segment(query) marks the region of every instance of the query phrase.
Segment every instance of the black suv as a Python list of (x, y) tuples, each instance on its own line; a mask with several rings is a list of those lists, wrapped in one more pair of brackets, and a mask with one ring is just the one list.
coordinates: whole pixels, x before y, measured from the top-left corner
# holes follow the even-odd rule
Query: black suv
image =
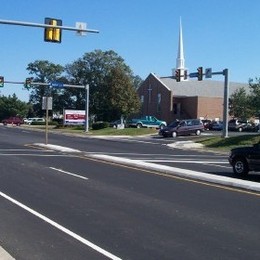
[(229, 163), (232, 165), (234, 173), (240, 175), (244, 175), (248, 174), (249, 171), (260, 171), (260, 143), (259, 143), (249, 147), (241, 147), (232, 149), (229, 156)]

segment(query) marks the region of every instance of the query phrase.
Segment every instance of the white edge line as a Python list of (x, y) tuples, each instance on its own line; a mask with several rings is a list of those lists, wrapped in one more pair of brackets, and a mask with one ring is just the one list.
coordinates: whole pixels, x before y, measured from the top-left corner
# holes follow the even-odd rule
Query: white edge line
[(48, 218), (34, 210), (30, 208), (16, 200), (7, 195), (2, 192), (0, 192), (0, 196), (1, 196), (6, 199), (20, 207), (46, 222), (51, 225), (70, 236), (74, 238), (80, 242), (84, 244), (98, 252), (106, 256), (111, 259), (116, 260), (120, 260), (122, 259), (118, 257), (105, 250), (91, 242), (80, 236), (68, 229), (62, 226), (56, 222)]
[(75, 177), (80, 178), (86, 180), (88, 180), (88, 178), (80, 175), (76, 174), (66, 171), (64, 171), (64, 170), (52, 167), (49, 167), (50, 169), (61, 172), (62, 173)]

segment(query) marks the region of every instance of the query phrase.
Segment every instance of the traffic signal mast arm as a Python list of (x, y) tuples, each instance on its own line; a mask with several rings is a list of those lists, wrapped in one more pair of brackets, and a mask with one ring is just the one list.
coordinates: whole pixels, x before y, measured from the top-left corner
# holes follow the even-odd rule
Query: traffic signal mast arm
[[(211, 75), (225, 75), (225, 70), (217, 72), (212, 72)], [(198, 76), (198, 72), (194, 72), (196, 73), (191, 73), (188, 75), (190, 79), (191, 78), (197, 78)], [(203, 76), (207, 74), (203, 73), (202, 73)]]
[[(0, 24), (18, 25), (23, 26), (34, 27), (47, 28), (51, 28), (55, 27), (53, 25), (43, 24), (34, 23), (18, 21), (6, 20), (0, 20)], [(100, 32), (98, 30), (90, 29), (79, 28), (63, 26), (56, 25), (55, 28), (65, 30), (81, 32), (98, 33)]]

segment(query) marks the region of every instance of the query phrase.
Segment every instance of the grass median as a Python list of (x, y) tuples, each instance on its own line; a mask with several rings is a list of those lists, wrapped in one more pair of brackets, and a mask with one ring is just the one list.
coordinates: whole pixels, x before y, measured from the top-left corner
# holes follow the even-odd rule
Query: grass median
[(249, 135), (245, 134), (243, 135), (236, 136), (225, 138), (219, 137), (203, 137), (199, 138), (196, 142), (203, 144), (206, 148), (219, 149), (226, 151), (239, 146), (250, 146), (252, 145), (260, 142), (260, 136), (259, 134), (255, 135)]
[[(110, 127), (101, 129), (97, 130), (94, 130), (90, 128), (88, 132), (84, 134), (92, 135), (96, 135), (101, 136), (101, 135), (114, 136), (137, 136), (158, 134), (159, 129), (151, 128), (128, 128), (120, 129)], [(74, 127), (63, 127), (52, 129), (52, 130), (56, 131), (73, 133), (77, 133), (79, 134), (84, 132), (84, 128), (81, 126), (76, 126)]]

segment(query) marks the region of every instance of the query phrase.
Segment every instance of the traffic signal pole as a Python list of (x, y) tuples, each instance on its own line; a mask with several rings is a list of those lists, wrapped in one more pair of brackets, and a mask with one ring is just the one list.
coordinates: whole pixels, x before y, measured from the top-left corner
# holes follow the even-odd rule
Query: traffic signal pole
[[(203, 80), (203, 76), (205, 76), (207, 78), (212, 78), (212, 75), (223, 75), (224, 77), (224, 87), (223, 106), (223, 127), (222, 136), (223, 138), (227, 138), (228, 136), (228, 109), (229, 103), (228, 105), (229, 93), (229, 88), (228, 69), (224, 69), (223, 71), (216, 72), (212, 72), (212, 69), (210, 68), (206, 69), (206, 71), (207, 72), (203, 73), (203, 67), (199, 67), (197, 70), (198, 72), (193, 73), (189, 73), (188, 77), (189, 76), (191, 78), (198, 78), (199, 81)], [(178, 83), (180, 81), (180, 77), (185, 77), (181, 75), (179, 77), (179, 73), (176, 69), (175, 74), (176, 72), (175, 78)]]
[(223, 138), (227, 138), (228, 136), (228, 109), (229, 103), (228, 105), (229, 91), (229, 86), (228, 73), (228, 69), (224, 69), (223, 72), (224, 78), (225, 76), (224, 83), (224, 102), (223, 107), (224, 105), (223, 114), (223, 129), (222, 136)]
[(224, 77), (224, 88), (223, 105), (223, 127), (222, 136), (223, 138), (227, 138), (228, 136), (228, 109), (229, 103), (228, 105), (229, 91), (229, 82), (228, 75), (229, 77), (228, 69), (224, 69), (223, 71), (219, 72), (213, 72), (210, 74), (215, 75), (223, 75)]

